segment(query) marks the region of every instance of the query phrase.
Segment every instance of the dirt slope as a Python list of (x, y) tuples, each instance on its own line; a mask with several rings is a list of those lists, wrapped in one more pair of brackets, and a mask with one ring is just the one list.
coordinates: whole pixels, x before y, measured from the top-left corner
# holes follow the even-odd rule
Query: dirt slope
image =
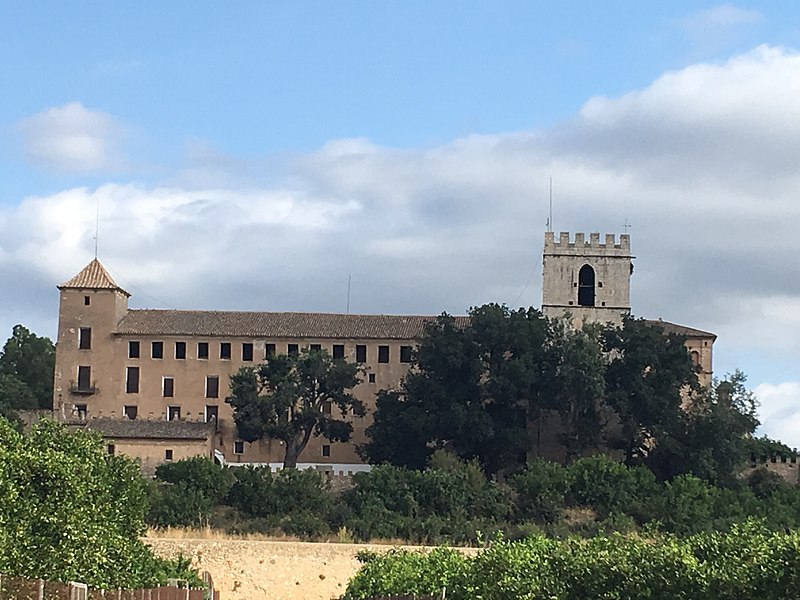
[(236, 540), (170, 539), (146, 538), (146, 542), (161, 556), (172, 557), (181, 554), (192, 557), (193, 563), (198, 569), (210, 572), (223, 600), (330, 600), (343, 594), (348, 580), (361, 566), (354, 556), (362, 549), (374, 549), (386, 551), (390, 547), (350, 544)]

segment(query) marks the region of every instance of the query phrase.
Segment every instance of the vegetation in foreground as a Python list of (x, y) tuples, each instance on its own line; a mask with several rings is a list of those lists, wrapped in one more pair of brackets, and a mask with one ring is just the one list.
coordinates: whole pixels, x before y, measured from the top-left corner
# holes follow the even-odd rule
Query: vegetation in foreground
[(439, 595), (446, 588), (446, 598), (454, 600), (583, 600), (593, 598), (612, 598), (616, 600), (740, 600), (747, 597), (765, 600), (785, 600), (796, 597), (800, 579), (800, 533), (769, 532), (753, 521), (733, 527), (728, 533), (705, 533), (683, 538), (665, 534), (650, 534), (646, 536), (599, 535), (589, 539), (568, 538), (560, 541), (537, 534), (521, 541), (498, 540), (474, 556), (466, 556), (452, 549), (440, 548), (427, 553), (397, 550), (382, 554), (364, 552), (360, 557), (364, 565), (348, 584), (343, 600), (358, 600), (393, 594)]
[(202, 584), (185, 559), (167, 560), (157, 557), (140, 539), (146, 528), (144, 519), (148, 505), (148, 490), (136, 464), (129, 458), (106, 454), (99, 435), (70, 431), (53, 421), (41, 421), (24, 435), (10, 422), (0, 417), (0, 573), (34, 579), (39, 578), (55, 581), (82, 581), (91, 587), (108, 589), (149, 587), (164, 583), (170, 578), (186, 579), (196, 585)]

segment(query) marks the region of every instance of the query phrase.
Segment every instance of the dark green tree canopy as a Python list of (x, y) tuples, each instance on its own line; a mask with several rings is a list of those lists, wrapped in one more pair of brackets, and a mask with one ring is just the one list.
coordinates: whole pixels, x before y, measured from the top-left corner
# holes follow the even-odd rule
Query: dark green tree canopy
[(349, 392), (360, 382), (358, 365), (330, 357), (325, 350), (305, 350), (296, 355), (273, 355), (257, 367), (244, 368), (231, 377), (231, 394), (225, 401), (232, 406), (239, 437), (248, 442), (269, 438), (281, 440), (285, 443), (284, 468), (294, 468), (312, 435), (320, 436), (331, 441), (348, 441), (352, 432), (352, 424), (347, 420), (347, 415), (364, 416), (364, 404)]
[(52, 341), (45, 337), (40, 337), (32, 333), (22, 325), (15, 325), (11, 337), (6, 341), (0, 354), (0, 414), (13, 418), (18, 410), (52, 407), (54, 370), (55, 366), (55, 349)]

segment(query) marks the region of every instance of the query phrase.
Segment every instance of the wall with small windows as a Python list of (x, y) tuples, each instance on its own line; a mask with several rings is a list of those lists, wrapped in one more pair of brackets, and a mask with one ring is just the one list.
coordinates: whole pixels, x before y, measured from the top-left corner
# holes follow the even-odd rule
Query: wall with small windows
[(136, 439), (105, 439), (104, 444), (108, 452), (108, 446), (113, 446), (114, 454), (122, 454), (134, 457), (145, 474), (150, 475), (154, 473), (157, 466), (165, 462), (175, 461), (200, 455), (213, 458), (213, 449), (211, 445), (211, 440), (206, 441), (200, 440), (170, 440)]

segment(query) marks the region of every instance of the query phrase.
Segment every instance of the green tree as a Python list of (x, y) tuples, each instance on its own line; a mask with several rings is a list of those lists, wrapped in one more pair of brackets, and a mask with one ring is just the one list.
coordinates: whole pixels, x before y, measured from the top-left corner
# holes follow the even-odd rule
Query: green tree
[(431, 454), (438, 449), (445, 449), (466, 460), (477, 458), (489, 474), (509, 470), (524, 464), (528, 445), (527, 425), (530, 413), (536, 410), (541, 397), (539, 390), (548, 323), (536, 309), (511, 310), (495, 303), (471, 309), (469, 325), (463, 327), (450, 315), (442, 315), (427, 326), (420, 342), (412, 368), (402, 382), (400, 391), (379, 393), (373, 425), (367, 430), (369, 441), (361, 449), (362, 455), (371, 462), (384, 462), (422, 469)]
[(145, 531), (144, 516), (147, 509), (146, 484), (133, 460), (119, 455), (107, 456), (100, 435), (81, 431), (71, 433), (62, 425), (45, 420), (38, 423), (26, 434), (19, 433), (6, 419), (0, 419), (0, 572), (10, 575), (59, 581), (79, 580), (97, 588), (144, 587), (164, 582), (179, 565), (158, 559), (140, 539)]
[(659, 326), (640, 319), (625, 319), (622, 327), (608, 326), (603, 333), (604, 347), (608, 357), (606, 372), (606, 401), (617, 414), (619, 421), (616, 443), (625, 453), (625, 462), (629, 465), (642, 463), (654, 445), (666, 443), (669, 435), (681, 428), (683, 395), (698, 389), (696, 369), (684, 345), (685, 337), (672, 333), (668, 334)]
[(52, 341), (45, 337), (40, 337), (32, 333), (22, 325), (15, 325), (10, 338), (6, 341), (0, 354), (0, 414), (13, 416), (15, 411), (36, 408), (52, 408), (55, 350)]
[(330, 441), (349, 441), (353, 425), (345, 419), (349, 412), (359, 417), (365, 414), (363, 403), (351, 394), (350, 390), (359, 383), (359, 368), (356, 364), (332, 358), (325, 350), (304, 350), (296, 355), (276, 355), (269, 357), (260, 366), (243, 368), (231, 378), (231, 394), (225, 401), (232, 406), (239, 437), (248, 442), (269, 438), (284, 441), (284, 468), (295, 468), (299, 457), (313, 435), (320, 436)]
[(716, 485), (728, 486), (736, 485), (740, 471), (748, 459), (753, 445), (752, 436), (759, 423), (756, 412), (758, 404), (754, 394), (745, 387), (746, 376), (738, 370), (721, 380), (715, 380), (710, 387), (694, 394), (687, 400), (674, 428), (667, 435), (662, 437), (648, 455), (646, 462), (661, 479), (670, 479), (681, 474), (691, 474)]
[(586, 450), (600, 446), (604, 436), (606, 415), (604, 415), (605, 361), (599, 337), (600, 329), (594, 325), (586, 325), (581, 329), (575, 331), (565, 319), (554, 322), (547, 344), (544, 392), (546, 396), (545, 405), (558, 412), (563, 430), (561, 440), (566, 450), (567, 464), (577, 458)]

